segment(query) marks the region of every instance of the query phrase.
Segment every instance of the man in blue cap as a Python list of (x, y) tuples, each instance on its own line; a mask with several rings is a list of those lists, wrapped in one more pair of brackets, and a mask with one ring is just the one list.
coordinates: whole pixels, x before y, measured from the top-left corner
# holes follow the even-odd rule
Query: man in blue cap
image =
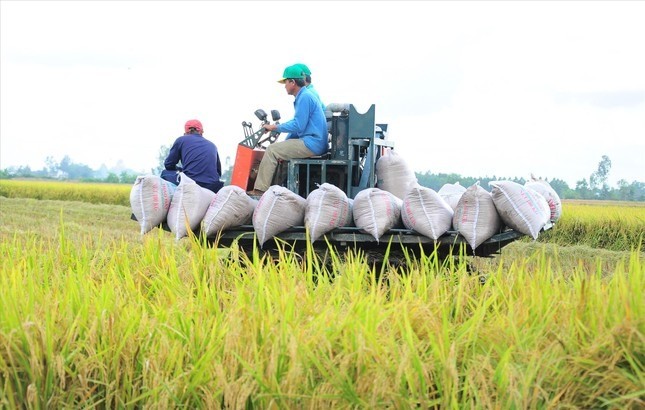
[(328, 135), (326, 119), (319, 99), (306, 88), (305, 79), (305, 73), (299, 65), (293, 65), (285, 68), (282, 78), (278, 82), (285, 85), (286, 93), (295, 97), (294, 104), (295, 113), (293, 119), (281, 124), (269, 124), (263, 125), (266, 132), (273, 131), (280, 133), (284, 132), (288, 133), (286, 140), (269, 145), (261, 161), (253, 190), (247, 193), (252, 196), (261, 196), (271, 185), (276, 168), (279, 160), (286, 160), (294, 158), (305, 158), (326, 153), (328, 149)]

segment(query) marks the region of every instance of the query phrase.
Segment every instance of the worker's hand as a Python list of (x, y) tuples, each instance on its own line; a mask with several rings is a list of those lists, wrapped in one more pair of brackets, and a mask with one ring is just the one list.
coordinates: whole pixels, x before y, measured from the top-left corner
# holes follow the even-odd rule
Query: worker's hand
[(277, 125), (273, 124), (264, 124), (263, 127), (265, 129), (265, 133), (269, 131), (273, 131), (277, 129)]

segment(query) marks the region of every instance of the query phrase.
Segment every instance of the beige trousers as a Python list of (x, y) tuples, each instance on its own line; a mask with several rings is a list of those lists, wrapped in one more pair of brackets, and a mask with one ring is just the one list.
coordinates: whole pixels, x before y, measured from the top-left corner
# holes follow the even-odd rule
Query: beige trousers
[(268, 190), (271, 185), (274, 174), (279, 160), (283, 160), (295, 158), (307, 158), (313, 156), (313, 152), (309, 150), (301, 139), (291, 139), (269, 145), (264, 155), (260, 164), (257, 177), (254, 185), (254, 189), (264, 191)]

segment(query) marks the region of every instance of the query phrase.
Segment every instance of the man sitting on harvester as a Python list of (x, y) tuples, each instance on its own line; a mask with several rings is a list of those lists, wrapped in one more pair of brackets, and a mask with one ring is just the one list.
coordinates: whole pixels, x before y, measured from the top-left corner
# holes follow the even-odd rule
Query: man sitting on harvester
[(328, 134), (326, 118), (318, 97), (306, 88), (305, 75), (300, 65), (296, 64), (285, 68), (282, 78), (278, 82), (284, 84), (286, 93), (295, 97), (294, 104), (295, 113), (293, 119), (281, 124), (268, 124), (262, 125), (266, 132), (275, 131), (279, 133), (288, 132), (286, 140), (269, 145), (261, 161), (253, 190), (247, 193), (252, 196), (261, 196), (271, 185), (272, 179), (279, 160), (286, 160), (294, 158), (305, 158), (324, 154), (328, 149)]
[[(198, 120), (194, 119), (186, 122), (184, 127), (185, 131), (184, 135), (177, 138), (170, 149), (167, 157), (164, 162), (164, 168), (160, 177), (176, 185), (179, 183), (178, 179), (178, 175), (180, 171), (193, 180), (199, 185), (216, 193), (224, 186), (221, 180), (221, 163), (216, 145), (212, 142), (203, 137), (203, 128), (202, 123)], [(181, 167), (177, 164), (181, 163)]]

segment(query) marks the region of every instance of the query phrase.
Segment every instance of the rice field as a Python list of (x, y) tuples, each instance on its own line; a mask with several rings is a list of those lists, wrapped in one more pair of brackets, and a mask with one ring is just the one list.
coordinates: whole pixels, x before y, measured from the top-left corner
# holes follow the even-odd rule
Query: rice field
[(89, 183), (47, 180), (0, 180), (0, 196), (8, 198), (28, 198), (86, 202), (98, 204), (110, 204), (128, 206), (130, 205), (129, 196), (131, 190), (131, 186), (126, 184), (104, 183)]
[(565, 246), (583, 244), (592, 248), (619, 251), (630, 250), (640, 246), (640, 250), (645, 250), (645, 203), (615, 202), (600, 202), (596, 205), (591, 201), (584, 202), (580, 201), (573, 201), (564, 205), (567, 211), (553, 229), (545, 232), (541, 240), (546, 242)]
[[(536, 241), (515, 241), (495, 258), (447, 261), (428, 255), (401, 270), (391, 269), (379, 276), (360, 253), (334, 259), (329, 269), (312, 258), (303, 258), (285, 251), (276, 257), (241, 254), (235, 250), (211, 248), (193, 237), (176, 241), (171, 233), (156, 229), (140, 237), (138, 224), (130, 219), (130, 207), (113, 201), (122, 193), (96, 191), (105, 200), (89, 200), (92, 190), (84, 186), (63, 200), (48, 197), (46, 183), (37, 196), (16, 193), (32, 182), (8, 186), (0, 180), (0, 408), (392, 408), (642, 408), (645, 404), (645, 346), (643, 238), (645, 206), (617, 204), (584, 205), (565, 202), (562, 221)], [(620, 246), (597, 238), (619, 231)], [(487, 279), (484, 283), (471, 270), (472, 265)]]

